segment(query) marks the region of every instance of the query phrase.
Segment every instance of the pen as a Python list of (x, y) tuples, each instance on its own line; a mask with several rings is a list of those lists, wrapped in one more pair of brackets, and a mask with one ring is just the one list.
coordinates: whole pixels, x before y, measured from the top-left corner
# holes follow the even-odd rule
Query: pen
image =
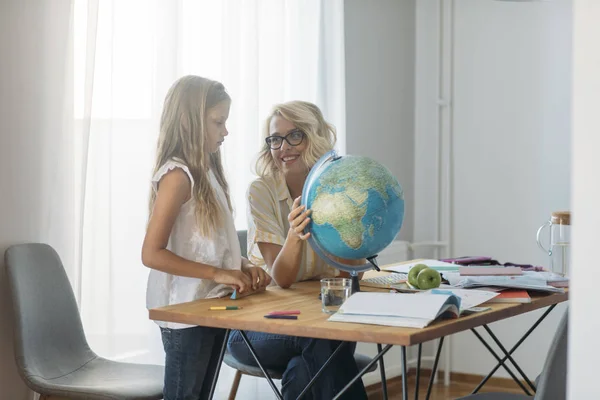
[(214, 307), (210, 307), (209, 310), (237, 310), (242, 309), (242, 307), (236, 306), (212, 306)]
[(284, 319), (297, 320), (299, 316), (295, 315), (266, 315), (263, 317), (271, 319)]

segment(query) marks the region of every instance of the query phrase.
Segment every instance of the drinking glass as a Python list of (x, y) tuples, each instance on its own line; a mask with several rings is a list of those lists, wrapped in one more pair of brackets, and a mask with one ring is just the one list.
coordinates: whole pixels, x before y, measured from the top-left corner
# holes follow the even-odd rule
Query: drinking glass
[(324, 312), (330, 314), (336, 313), (341, 305), (350, 297), (352, 284), (351, 279), (343, 278), (326, 278), (321, 280), (321, 288), (322, 310)]

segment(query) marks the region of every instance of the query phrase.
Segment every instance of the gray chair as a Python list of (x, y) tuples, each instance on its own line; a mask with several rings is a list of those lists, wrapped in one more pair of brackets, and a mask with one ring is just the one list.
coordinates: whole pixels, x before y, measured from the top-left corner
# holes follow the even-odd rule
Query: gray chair
[(239, 242), (240, 242), (240, 246), (242, 257), (247, 257), (247, 231), (245, 230), (239, 230), (237, 231)]
[(53, 248), (45, 244), (34, 243), (10, 246), (5, 253), (5, 259), (10, 293), (14, 312), (15, 358), (20, 375), (30, 389), (41, 394), (41, 399), (106, 399), (133, 400), (161, 399), (164, 380), (164, 370), (162, 366), (117, 362), (100, 357), (89, 347), (84, 333), (78, 308), (71, 286), (59, 257)]
[[(245, 375), (259, 377), (264, 377), (264, 376), (260, 368), (256, 366), (244, 364), (238, 361), (228, 352), (225, 353), (223, 361), (230, 367), (236, 370), (236, 374), (233, 381), (228, 400), (234, 400), (236, 397), (242, 375)], [(247, 231), (241, 230), (236, 233), (238, 233), (238, 239), (239, 239), (243, 257), (247, 257)], [(359, 370), (361, 370), (371, 362), (371, 358), (367, 356), (359, 354), (354, 355)], [(272, 378), (278, 380), (282, 379), (284, 370), (275, 370), (267, 369), (267, 371)], [(374, 372), (377, 368), (377, 363), (375, 363), (369, 368), (368, 372)]]
[(536, 392), (533, 397), (522, 394), (494, 393), (480, 393), (464, 397), (458, 400), (522, 400), (526, 399), (543, 400), (553, 400), (566, 399), (567, 377), (567, 356), (568, 334), (568, 309), (562, 317), (551, 345), (541, 374), (538, 378), (540, 382)]

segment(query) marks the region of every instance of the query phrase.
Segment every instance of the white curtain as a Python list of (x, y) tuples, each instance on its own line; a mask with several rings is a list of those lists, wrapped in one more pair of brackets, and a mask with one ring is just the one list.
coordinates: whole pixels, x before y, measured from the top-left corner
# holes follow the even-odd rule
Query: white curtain
[(250, 168), (262, 143), (260, 136), (263, 121), (274, 103), (295, 99), (312, 101), (321, 107), (325, 115), (339, 130), (338, 149), (343, 153), (345, 125), (343, 0), (78, 0), (74, 0), (74, 76), (75, 154), (78, 228), (81, 238), (78, 248), (75, 280), (85, 327), (91, 346), (106, 357), (161, 363), (163, 358), (159, 330), (145, 312), (145, 293), (148, 270), (141, 264), (140, 253), (148, 212), (149, 183), (163, 99), (170, 85), (181, 75), (194, 74), (222, 81), (233, 99), (228, 126), (230, 133), (223, 147), (226, 172), (232, 189), (237, 229), (245, 229), (245, 192), (253, 176)]

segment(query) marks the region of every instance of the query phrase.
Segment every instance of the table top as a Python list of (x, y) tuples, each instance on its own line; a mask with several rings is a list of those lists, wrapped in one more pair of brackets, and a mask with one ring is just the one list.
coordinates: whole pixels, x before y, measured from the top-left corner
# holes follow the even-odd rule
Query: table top
[[(568, 300), (568, 291), (559, 294), (539, 295), (531, 295), (531, 303), (494, 303), (486, 304), (491, 310), (461, 317), (457, 319), (436, 321), (426, 328), (418, 329), (327, 321), (329, 315), (322, 312), (319, 296), (320, 285), (318, 281), (297, 282), (288, 289), (270, 287), (267, 291), (236, 300), (226, 298), (198, 300), (149, 310), (150, 319), (196, 325), (233, 329), (259, 331), (277, 334), (371, 343), (402, 345), (413, 345), (501, 320)], [(301, 310), (298, 320), (266, 319), (264, 315), (275, 310)], [(211, 311), (208, 307), (240, 305), (242, 310)], [(364, 288), (365, 291), (378, 289)]]

